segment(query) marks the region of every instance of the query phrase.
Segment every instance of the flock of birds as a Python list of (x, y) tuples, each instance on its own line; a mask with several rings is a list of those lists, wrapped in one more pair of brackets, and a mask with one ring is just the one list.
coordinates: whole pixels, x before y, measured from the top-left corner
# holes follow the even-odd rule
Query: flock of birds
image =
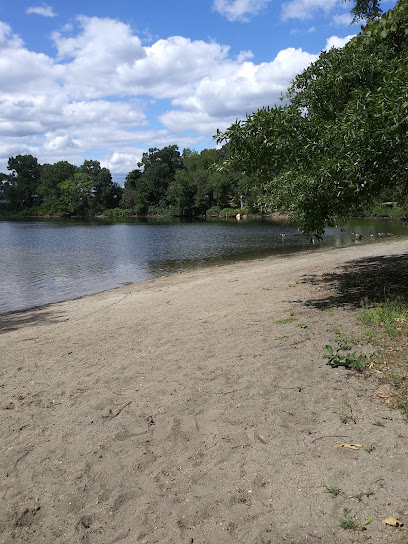
[[(391, 237), (395, 235), (393, 233), (385, 232), (380, 232), (376, 234), (371, 231), (369, 231), (369, 236), (370, 238), (374, 238), (375, 236), (380, 237)], [(351, 234), (354, 236), (356, 240), (360, 240), (364, 238), (364, 235), (360, 233), (352, 232)], [(286, 235), (283, 232), (279, 234), (282, 240), (283, 241)], [(314, 243), (314, 239), (311, 239), (311, 243)], [(346, 229), (341, 229), (342, 232), (346, 231), (344, 230)]]
[[(385, 233), (381, 232), (376, 234), (376, 235), (370, 231), (369, 233), (369, 237), (374, 238), (375, 236), (382, 237), (390, 237), (394, 235), (391, 233)], [(360, 233), (358, 233), (352, 232), (352, 236), (353, 234), (355, 238), (359, 240), (363, 239), (365, 237)]]

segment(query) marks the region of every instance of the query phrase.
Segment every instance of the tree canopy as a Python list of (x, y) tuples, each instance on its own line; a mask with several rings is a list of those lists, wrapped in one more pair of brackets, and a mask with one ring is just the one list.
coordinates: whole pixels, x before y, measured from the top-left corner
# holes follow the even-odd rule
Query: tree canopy
[(96, 213), (118, 205), (123, 191), (119, 185), (112, 182), (112, 177), (109, 170), (101, 167), (99, 162), (86, 160), (80, 167), (71, 164), (66, 161), (61, 161), (54, 164), (39, 164), (37, 159), (31, 155), (18, 155), (8, 159), (8, 166), (9, 174), (0, 173), (0, 190), (8, 208), (14, 212), (33, 211), (42, 215), (47, 214), (70, 215), (86, 215), (90, 213)]
[(408, 24), (408, 4), (406, 0), (400, 0), (394, 8), (377, 20), (366, 25), (360, 33), (341, 49), (334, 48), (321, 54), (317, 60), (295, 78), (285, 97), (282, 105), (264, 108), (236, 122), (223, 133), (218, 133), (216, 137), (219, 143), (228, 142), (231, 155), (224, 166), (254, 176), (264, 195), (261, 204), (264, 210), (282, 208), (291, 212), (304, 232), (322, 235), (324, 227), (361, 210), (362, 206), (370, 203), (390, 186), (400, 201), (407, 201), (408, 148), (407, 143), (408, 121), (408, 59), (407, 50)]

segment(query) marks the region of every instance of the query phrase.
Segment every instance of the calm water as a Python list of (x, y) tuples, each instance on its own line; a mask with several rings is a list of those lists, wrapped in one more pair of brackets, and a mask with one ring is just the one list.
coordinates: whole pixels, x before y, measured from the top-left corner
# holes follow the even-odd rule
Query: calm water
[[(290, 253), (305, 250), (313, 250), (317, 247), (340, 246), (356, 243), (351, 231), (362, 233), (370, 241), (369, 233), (392, 232), (396, 236), (408, 236), (408, 229), (401, 222), (364, 220), (352, 221), (341, 228), (328, 229), (321, 243), (313, 245), (290, 224), (265, 221), (207, 221), (190, 223), (165, 221), (112, 223), (100, 221), (0, 221), (0, 313), (27, 308), (68, 299), (118, 286), (189, 269), (247, 259)], [(279, 236), (283, 231), (286, 237)]]

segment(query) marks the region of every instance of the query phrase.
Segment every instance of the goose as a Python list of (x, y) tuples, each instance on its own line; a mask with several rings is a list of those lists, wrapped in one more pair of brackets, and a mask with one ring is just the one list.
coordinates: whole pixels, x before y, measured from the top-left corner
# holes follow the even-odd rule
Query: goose
[(362, 234), (353, 232), (352, 233), (355, 237), (357, 239), (362, 239), (365, 237)]

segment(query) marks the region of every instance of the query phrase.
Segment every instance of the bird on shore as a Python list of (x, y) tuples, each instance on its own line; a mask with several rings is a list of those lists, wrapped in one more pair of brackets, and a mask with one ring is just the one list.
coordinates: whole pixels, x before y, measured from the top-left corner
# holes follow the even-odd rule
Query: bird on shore
[(362, 234), (353, 232), (352, 233), (355, 237), (357, 239), (362, 239), (365, 237)]

